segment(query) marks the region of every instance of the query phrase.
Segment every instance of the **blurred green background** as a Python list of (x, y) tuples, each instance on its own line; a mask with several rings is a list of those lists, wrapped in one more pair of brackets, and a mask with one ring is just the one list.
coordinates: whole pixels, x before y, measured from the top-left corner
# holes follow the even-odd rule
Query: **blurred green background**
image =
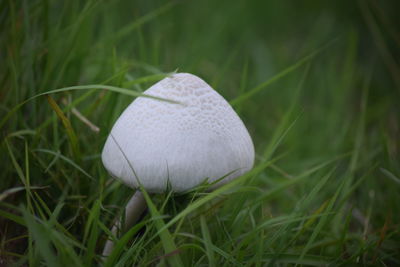
[[(229, 101), (247, 126), (255, 144), (257, 167), (273, 159), (266, 168), (259, 168), (243, 181), (247, 186), (226, 190), (221, 194), (204, 193), (173, 197), (167, 194), (153, 198), (165, 222), (178, 217), (183, 219), (169, 227), (176, 250), (158, 238), (159, 232), (153, 214), (146, 214), (143, 219), (150, 220), (135, 238), (135, 242), (120, 243), (120, 251), (104, 265), (163, 265), (176, 256), (186, 265), (247, 265), (252, 266), (285, 264), (324, 265), (400, 265), (399, 207), (400, 173), (399, 155), (400, 119), (400, 48), (399, 1), (277, 1), (92, 1), (21, 0), (17, 1), (0, 1), (0, 120), (1, 136), (0, 171), (0, 264), (31, 265), (91, 266), (102, 262), (100, 252), (113, 218), (121, 212), (132, 190), (112, 180), (101, 165), (100, 152), (111, 127), (122, 111), (133, 99), (131, 95), (104, 90), (104, 84), (140, 93), (169, 72), (190, 72), (202, 78)], [(208, 194), (213, 199), (200, 206), (193, 205)], [(65, 87), (91, 85), (77, 90)], [(47, 93), (58, 88), (67, 88), (57, 92)], [(185, 208), (189, 215), (182, 215)]]

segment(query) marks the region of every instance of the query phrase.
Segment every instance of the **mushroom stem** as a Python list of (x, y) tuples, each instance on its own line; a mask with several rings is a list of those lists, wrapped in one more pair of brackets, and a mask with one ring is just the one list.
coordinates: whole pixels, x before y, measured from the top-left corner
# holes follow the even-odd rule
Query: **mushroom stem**
[[(122, 225), (122, 219), (117, 220), (117, 221), (113, 226), (111, 231), (114, 236), (117, 236), (118, 232), (124, 233), (136, 223), (140, 216), (146, 208), (146, 202), (142, 194), (138, 189), (131, 198), (127, 204), (125, 208), (125, 221)], [(104, 257), (108, 257), (111, 253), (113, 249), (114, 245), (114, 240), (108, 239), (105, 244), (102, 254)]]

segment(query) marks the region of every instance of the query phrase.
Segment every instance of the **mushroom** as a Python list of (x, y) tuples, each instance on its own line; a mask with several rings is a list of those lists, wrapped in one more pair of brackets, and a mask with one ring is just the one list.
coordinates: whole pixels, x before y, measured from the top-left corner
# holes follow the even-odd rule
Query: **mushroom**
[[(210, 183), (215, 183), (213, 187), (221, 185), (243, 174), (252, 168), (254, 160), (254, 147), (250, 136), (242, 121), (226, 100), (199, 77), (186, 73), (179, 73), (163, 79), (146, 90), (144, 94), (161, 98), (174, 100), (179, 103), (173, 103), (151, 98), (141, 97), (136, 98), (126, 109), (115, 123), (105, 144), (102, 154), (102, 160), (105, 167), (112, 177), (120, 180), (131, 188), (138, 188), (142, 186), (148, 193), (160, 193), (170, 189), (175, 192), (182, 192), (187, 191), (206, 181)], [(125, 227), (130, 227), (145, 209), (145, 202), (142, 194), (138, 189), (126, 207), (126, 220)], [(113, 242), (108, 240), (102, 254), (106, 256), (112, 251)], [(111, 231), (116, 234), (120, 223), (116, 223)]]

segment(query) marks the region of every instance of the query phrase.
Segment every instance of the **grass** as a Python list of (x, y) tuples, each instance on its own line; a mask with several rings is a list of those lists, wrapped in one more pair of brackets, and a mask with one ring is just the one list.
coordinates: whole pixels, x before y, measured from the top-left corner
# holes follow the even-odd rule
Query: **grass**
[[(340, 265), (392, 266), (400, 264), (400, 165), (399, 46), (396, 19), (397, 2), (355, 1), (338, 1), (334, 3), (278, 1), (179, 1), (167, 3), (160, 1), (0, 1), (0, 133), (0, 265), (15, 266), (154, 266), (233, 266)], [(211, 192), (198, 188), (183, 195), (167, 193), (146, 198), (150, 208), (139, 223), (117, 239), (113, 254), (104, 262), (100, 255), (114, 218), (122, 213), (124, 205), (132, 194), (132, 190), (110, 178), (101, 163), (100, 153), (112, 125), (126, 106), (153, 83), (176, 70), (196, 74), (208, 82), (234, 106), (252, 135), (256, 151), (256, 163), (253, 170), (232, 182)]]

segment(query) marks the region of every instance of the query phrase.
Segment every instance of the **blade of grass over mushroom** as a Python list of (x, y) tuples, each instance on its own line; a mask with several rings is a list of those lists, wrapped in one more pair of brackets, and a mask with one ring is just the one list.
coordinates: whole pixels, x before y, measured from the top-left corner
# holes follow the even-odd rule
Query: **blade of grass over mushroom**
[[(118, 87), (105, 85), (100, 85), (94, 84), (92, 85), (74, 86), (57, 89), (48, 91), (37, 95), (27, 100), (28, 101), (29, 101), (40, 96), (46, 95), (54, 93), (58, 93), (68, 91), (81, 90), (96, 89), (100, 90), (102, 89), (130, 96), (139, 97), (144, 97), (151, 98), (153, 99), (171, 103), (174, 104), (180, 104), (179, 102), (169, 99), (154, 96), (143, 94), (139, 92), (131, 91), (133, 90)], [(143, 78), (141, 82), (147, 82), (148, 80)]]
[[(77, 106), (77, 105), (85, 100), (91, 96), (96, 92), (99, 90), (95, 89), (88, 89), (88, 91), (72, 101), (65, 107), (63, 108), (63, 112), (66, 112)], [(127, 72), (128, 68), (129, 67), (123, 67), (110, 77), (101, 82), (100, 84), (106, 84), (113, 81), (116, 78)], [(52, 117), (49, 117), (49, 118), (40, 124), (37, 129), (38, 132), (41, 132), (46, 126), (52, 122)], [(145, 78), (150, 76), (146, 76), (142, 78)]]
[(51, 96), (47, 95), (47, 99), (51, 107), (55, 112), (61, 121), (66, 131), (69, 138), (73, 153), (74, 153), (75, 157), (79, 159), (80, 157), (80, 150), (77, 136), (72, 126), (70, 121), (65, 115), (61, 109), (55, 101)]
[(268, 80), (262, 83), (246, 92), (234, 99), (230, 101), (230, 105), (234, 106), (247, 99), (251, 97), (264, 89), (275, 82), (286, 76), (297, 69), (302, 66), (306, 63), (310, 62), (315, 56), (319, 54), (333, 44), (337, 39), (337, 38), (332, 40), (318, 49), (304, 57), (294, 64), (285, 69)]
[[(57, 89), (38, 94), (27, 99), (12, 108), (0, 122), (0, 130), (4, 125), (14, 113), (18, 111), (23, 105), (41, 96), (44, 96), (49, 94), (65, 92), (67, 91), (84, 90), (95, 89), (100, 90), (102, 89), (126, 95), (137, 97), (146, 97), (174, 104), (182, 104), (173, 100), (144, 94), (127, 89), (111, 86), (94, 84), (92, 85), (74, 86)], [(143, 79), (142, 82), (147, 82), (148, 80)]]

